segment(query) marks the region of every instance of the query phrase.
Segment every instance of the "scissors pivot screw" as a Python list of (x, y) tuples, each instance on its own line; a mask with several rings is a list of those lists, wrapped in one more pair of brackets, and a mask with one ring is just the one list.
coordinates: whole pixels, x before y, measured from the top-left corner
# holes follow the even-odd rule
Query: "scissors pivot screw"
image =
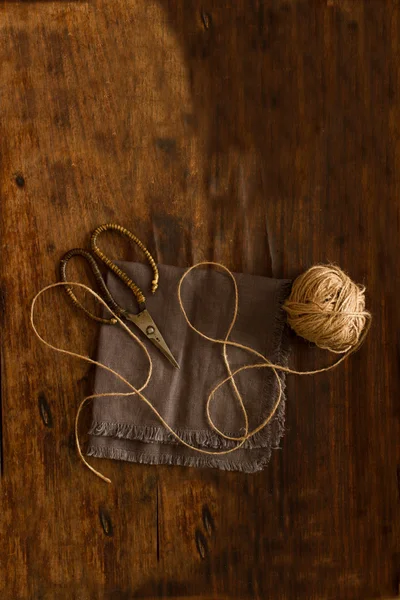
[(152, 326), (148, 326), (146, 330), (146, 333), (149, 335), (153, 334), (155, 331), (154, 327)]

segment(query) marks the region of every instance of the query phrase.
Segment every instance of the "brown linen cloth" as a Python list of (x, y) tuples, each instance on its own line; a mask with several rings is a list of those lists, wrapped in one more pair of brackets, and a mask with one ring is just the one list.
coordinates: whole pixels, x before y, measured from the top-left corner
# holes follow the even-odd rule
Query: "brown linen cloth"
[[(147, 307), (180, 367), (179, 371), (143, 336), (153, 362), (153, 376), (143, 393), (154, 405), (166, 421), (186, 442), (203, 449), (218, 451), (234, 447), (238, 443), (221, 437), (209, 425), (206, 415), (206, 401), (211, 390), (227, 376), (221, 345), (206, 341), (188, 327), (179, 306), (177, 294), (178, 283), (185, 269), (159, 264), (160, 280), (156, 295), (147, 294)], [(172, 464), (254, 472), (264, 468), (270, 457), (271, 449), (278, 446), (283, 433), (285, 395), (269, 425), (246, 442), (242, 448), (229, 454), (213, 455), (201, 454), (179, 443), (138, 396), (100, 398), (93, 401), (93, 416), (87, 452), (89, 456), (104, 457), (150, 464)], [(290, 292), (290, 281), (243, 274), (234, 274), (238, 286), (239, 300), (238, 315), (230, 339), (258, 350), (275, 363), (287, 364), (285, 317), (281, 305)], [(196, 328), (213, 338), (224, 338), (231, 322), (234, 308), (234, 288), (228, 274), (214, 268), (199, 268), (192, 271), (183, 283), (182, 299), (189, 318)], [(137, 388), (144, 383), (148, 370), (148, 361), (142, 349), (118, 326), (103, 325), (100, 331), (97, 359), (120, 373)], [(269, 369), (254, 369), (238, 374), (236, 381), (248, 413), (250, 429), (256, 428), (269, 413), (277, 398), (278, 386), (274, 373)], [(218, 390), (211, 406), (211, 414), (216, 426), (228, 436), (241, 436), (244, 431), (243, 413), (229, 381)], [(94, 393), (128, 392), (127, 386), (105, 370), (96, 368)], [(119, 304), (136, 313), (137, 309), (132, 292), (110, 272), (106, 282)], [(147, 264), (120, 262), (120, 266), (145, 292), (150, 289), (152, 272)], [(227, 352), (232, 371), (241, 366), (261, 362), (253, 354), (229, 346)], [(139, 336), (143, 335), (132, 324), (132, 331)], [(284, 389), (284, 375), (279, 374)]]

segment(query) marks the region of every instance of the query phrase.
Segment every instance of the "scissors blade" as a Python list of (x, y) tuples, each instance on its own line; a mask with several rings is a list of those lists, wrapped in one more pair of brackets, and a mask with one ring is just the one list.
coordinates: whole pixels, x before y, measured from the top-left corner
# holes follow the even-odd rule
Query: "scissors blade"
[(147, 310), (146, 308), (137, 314), (126, 314), (124, 315), (126, 319), (134, 323), (170, 362), (175, 367), (179, 369), (179, 365), (172, 354), (154, 321)]

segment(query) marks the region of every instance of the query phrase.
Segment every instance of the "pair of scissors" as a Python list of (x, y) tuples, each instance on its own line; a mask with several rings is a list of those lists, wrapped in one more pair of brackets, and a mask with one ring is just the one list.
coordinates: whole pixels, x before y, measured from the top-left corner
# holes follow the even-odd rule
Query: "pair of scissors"
[[(159, 276), (157, 265), (150, 253), (141, 241), (132, 232), (117, 224), (111, 223), (99, 226), (91, 235), (91, 247), (92, 253), (82, 248), (75, 248), (66, 253), (60, 261), (60, 277), (62, 282), (68, 282), (67, 273), (67, 264), (72, 257), (79, 256), (86, 260), (94, 276), (102, 298), (110, 309), (119, 317), (136, 325), (142, 332), (169, 361), (175, 367), (179, 369), (179, 365), (172, 354), (157, 326), (146, 308), (146, 299), (140, 287), (120, 268), (102, 252), (97, 243), (99, 236), (106, 231), (115, 231), (127, 237), (137, 245), (144, 253), (153, 271), (153, 278), (150, 292), (155, 293), (158, 286)], [(133, 293), (136, 299), (139, 309), (138, 313), (134, 314), (119, 305), (110, 292), (105, 282), (95, 259), (93, 255), (97, 256), (110, 270), (116, 274)], [(92, 319), (103, 324), (114, 325), (119, 322), (114, 318), (109, 319), (96, 316), (85, 307), (76, 297), (71, 288), (66, 286), (65, 289), (73, 304), (82, 310)]]

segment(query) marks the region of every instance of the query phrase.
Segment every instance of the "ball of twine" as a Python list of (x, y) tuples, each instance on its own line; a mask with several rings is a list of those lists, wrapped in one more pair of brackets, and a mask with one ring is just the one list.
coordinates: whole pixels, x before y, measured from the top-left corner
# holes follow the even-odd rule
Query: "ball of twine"
[(309, 269), (295, 280), (289, 297), (284, 304), (284, 309), (287, 313), (287, 319), (290, 326), (298, 335), (315, 344), (319, 347), (339, 354), (354, 350), (361, 342), (366, 323), (370, 318), (370, 314), (365, 309), (365, 287), (355, 283), (338, 267), (334, 265), (316, 265)]

